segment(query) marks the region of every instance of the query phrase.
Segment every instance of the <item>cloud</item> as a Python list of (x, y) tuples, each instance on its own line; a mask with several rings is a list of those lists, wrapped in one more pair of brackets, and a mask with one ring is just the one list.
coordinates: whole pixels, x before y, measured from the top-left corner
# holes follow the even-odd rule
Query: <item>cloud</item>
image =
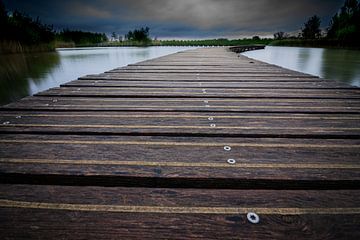
[[(133, 0), (107, 0), (103, 1), (92, 1), (98, 7), (109, 8), (111, 5), (113, 17), (122, 20), (150, 21), (182, 24), (203, 30), (222, 28), (228, 28), (237, 29), (250, 28), (263, 29), (271, 27), (281, 27), (286, 26), (290, 23), (296, 23), (308, 16), (315, 14), (322, 16), (332, 14), (342, 1), (308, 0), (297, 1), (281, 0), (252, 0), (250, 1), (232, 0)], [(116, 9), (123, 9), (127, 9), (119, 14)]]
[(72, 1), (70, 2), (69, 2), (66, 8), (68, 13), (75, 16), (86, 17), (94, 18), (99, 19), (108, 19), (113, 17), (112, 13), (109, 10), (105, 9), (100, 9), (94, 6), (89, 5), (82, 3), (84, 2), (76, 1)]
[(57, 1), (35, 0), (31, 1), (25, 0), (5, 0), (6, 5), (11, 5), (40, 18), (59, 27), (82, 28), (86, 30), (113, 32), (114, 31), (123, 34), (134, 27), (149, 26), (153, 35), (181, 37), (192, 36), (204, 37), (209, 36), (237, 36), (251, 34), (268, 35), (276, 31), (294, 31), (299, 30), (308, 17), (316, 14), (323, 18), (323, 26), (326, 26), (331, 17), (339, 8), (343, 4), (343, 0), (303, 0), (299, 1), (283, 0), (164, 0), (68, 0)]

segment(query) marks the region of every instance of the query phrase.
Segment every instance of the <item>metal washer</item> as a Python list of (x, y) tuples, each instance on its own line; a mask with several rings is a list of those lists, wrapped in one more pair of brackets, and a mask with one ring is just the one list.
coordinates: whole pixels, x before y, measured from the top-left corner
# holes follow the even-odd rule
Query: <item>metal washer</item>
[(247, 218), (250, 223), (255, 224), (259, 223), (260, 219), (258, 215), (257, 214), (253, 212), (249, 212), (248, 214), (247, 212)]
[(236, 160), (234, 159), (229, 159), (226, 161), (230, 164), (235, 164), (236, 162)]
[(231, 149), (231, 147), (229, 146), (224, 146), (224, 150), (226, 151), (230, 151)]

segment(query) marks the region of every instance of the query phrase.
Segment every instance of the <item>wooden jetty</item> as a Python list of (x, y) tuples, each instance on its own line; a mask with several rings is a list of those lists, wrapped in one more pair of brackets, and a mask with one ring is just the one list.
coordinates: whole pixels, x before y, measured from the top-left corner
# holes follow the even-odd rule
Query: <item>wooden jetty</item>
[(360, 239), (360, 89), (336, 82), (293, 71), (240, 56), (226, 48), (201, 48), (182, 52), (130, 65), (100, 74), (86, 76), (2, 107), (0, 113), (0, 239), (257, 239)]

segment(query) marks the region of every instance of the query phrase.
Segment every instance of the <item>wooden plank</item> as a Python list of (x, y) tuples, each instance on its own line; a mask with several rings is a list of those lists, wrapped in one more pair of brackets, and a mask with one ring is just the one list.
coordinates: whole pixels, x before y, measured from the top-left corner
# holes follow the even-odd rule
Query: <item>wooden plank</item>
[[(235, 136), (239, 137), (243, 136), (250, 137), (293, 137), (302, 138), (306, 137), (311, 138), (359, 138), (360, 131), (360, 127), (353, 127), (358, 122), (354, 121), (341, 122), (338, 127), (333, 123), (328, 124), (324, 121), (325, 126), (322, 124), (311, 124), (307, 122), (303, 122), (289, 121), (288, 124), (293, 124), (292, 127), (282, 126), (267, 122), (256, 125), (252, 125), (245, 121), (233, 121), (230, 125), (225, 125), (227, 121), (216, 120), (216, 123), (208, 122), (204, 119), (202, 124), (186, 121), (180, 119), (176, 123), (172, 122), (168, 123), (166, 121), (159, 127), (157, 117), (152, 121), (147, 119), (147, 122), (136, 123), (139, 121), (132, 121), (117, 123), (104, 123), (97, 121), (94, 123), (88, 122), (76, 122), (81, 118), (73, 120), (71, 123), (67, 122), (48, 121), (44, 122), (36, 118), (32, 118), (33, 122), (28, 120), (26, 123), (18, 123), (18, 121), (13, 121), (5, 125), (0, 125), (0, 132), (37, 133), (59, 133), (98, 134), (102, 134), (149, 135), (184, 136), (217, 136), (230, 137)], [(247, 124), (249, 125), (245, 126), (233, 125), (234, 124)]]
[(353, 99), (360, 99), (359, 90), (357, 89), (352, 89), (346, 90), (340, 89), (335, 91), (327, 89), (263, 89), (260, 91), (252, 89), (235, 89), (219, 88), (215, 89), (211, 88), (210, 89), (202, 88), (204, 89), (190, 88), (114, 88), (116, 87), (108, 88), (84, 87), (80, 88), (68, 87), (55, 88), (36, 94), (36, 96), (81, 96), (86, 97), (90, 96), (101, 97), (161, 97), (205, 97), (212, 98), (216, 97), (239, 98), (247, 98), (251, 97), (256, 98), (312, 98)]
[(188, 75), (184, 76), (174, 75), (175, 76), (167, 75), (148, 75), (150, 74), (142, 75), (137, 75), (133, 74), (129, 75), (120, 74), (112, 75), (98, 74), (96, 75), (87, 75), (83, 77), (78, 78), (78, 80), (96, 80), (131, 81), (164, 81), (171, 82), (175, 81), (192, 82), (206, 81), (207, 82), (244, 82), (298, 82), (296, 83), (303, 82), (317, 83), (320, 81), (324, 81), (316, 77), (286, 76), (268, 76), (254, 77), (250, 75), (246, 76), (220, 76), (208, 75), (204, 76), (200, 75)]
[(262, 69), (264, 68), (255, 69), (253, 68), (241, 69), (241, 71), (238, 69), (228, 69), (224, 68), (217, 70), (212, 69), (208, 68), (210, 69), (199, 69), (195, 70), (181, 69), (152, 69), (154, 70), (148, 69), (150, 70), (144, 69), (121, 69), (106, 71), (105, 74), (130, 73), (134, 73), (139, 74), (144, 73), (167, 74), (198, 74), (196, 73), (202, 74), (200, 73), (207, 74), (235, 74), (233, 75), (240, 74), (246, 74), (250, 73), (259, 74), (272, 74), (287, 75), (292, 73), (292, 71), (288, 71), (271, 69)]
[[(53, 184), (60, 184), (66, 182), (76, 184), (99, 185), (108, 185), (112, 186), (134, 184), (140, 186), (190, 186), (226, 188), (278, 188), (282, 189), (291, 188), (353, 188), (359, 184), (360, 176), (359, 154), (360, 140), (334, 139), (231, 138), (207, 137), (196, 138), (184, 137), (107, 136), (47, 135), (8, 135), (2, 134), (0, 140), (0, 148), (1, 162), (0, 169), (2, 181), (9, 182), (31, 182), (34, 176), (49, 176), (55, 179)], [(228, 163), (228, 159), (235, 159), (235, 164)]]
[[(28, 185), (0, 185), (0, 192), (2, 196), (0, 200), (0, 235), (1, 239), (55, 239), (59, 238), (68, 239), (110, 239), (114, 238), (135, 239), (265, 239), (287, 239), (290, 231), (293, 238), (300, 239), (304, 238), (319, 239), (359, 239), (360, 212), (358, 203), (360, 199), (359, 190), (327, 191), (312, 191), (236, 190), (223, 190), (123, 188), (44, 186)], [(250, 223), (246, 216), (250, 212), (255, 212), (259, 217), (259, 223), (255, 224)]]
[(167, 78), (176, 77), (180, 78), (185, 77), (185, 78), (190, 76), (195, 77), (193, 76), (212, 77), (222, 78), (231, 77), (243, 78), (245, 77), (249, 78), (250, 77), (254, 78), (271, 77), (275, 78), (280, 77), (306, 78), (312, 78), (308, 75), (299, 73), (295, 74), (289, 73), (276, 73), (271, 72), (267, 73), (267, 72), (262, 73), (248, 72), (235, 72), (231, 73), (221, 72), (217, 73), (211, 72), (207, 72), (202, 73), (198, 72), (187, 72), (189, 73), (183, 72), (152, 72), (145, 73), (137, 72), (112, 72), (114, 73), (109, 72), (102, 74), (98, 75), (115, 76), (131, 76), (135, 77), (137, 76), (144, 77), (144, 75), (160, 77), (162, 76)]
[(142, 87), (157, 88), (162, 87), (166, 88), (171, 87), (179, 87), (184, 88), (188, 87), (193, 88), (242, 88), (261, 89), (268, 88), (275, 89), (273, 88), (290, 89), (294, 88), (297, 89), (308, 89), (306, 88), (317, 89), (319, 88), (324, 89), (351, 89), (355, 88), (345, 84), (338, 83), (333, 81), (320, 81), (310, 84), (307, 82), (279, 82), (275, 81), (271, 82), (227, 82), (225, 83), (220, 81), (218, 82), (198, 82), (174, 81), (170, 82), (158, 81), (127, 81), (105, 80), (75, 80), (61, 85), (61, 87)]
[(94, 97), (94, 95), (89, 95), (89, 97), (71, 96), (39, 96), (26, 98), (20, 101), (4, 106), (3, 109), (12, 110), (60, 110), (64, 111), (73, 110), (124, 111), (138, 110), (147, 111), (185, 111), (210, 112), (270, 112), (289, 113), (293, 112), (302, 113), (359, 113), (360, 103), (355, 99), (347, 99), (327, 98), (323, 99), (311, 98), (264, 98), (260, 99), (256, 98), (184, 98), (168, 98), (164, 97), (156, 98), (150, 97), (146, 98), (133, 96), (130, 98), (123, 97), (119, 98), (113, 98), (105, 95), (106, 98)]

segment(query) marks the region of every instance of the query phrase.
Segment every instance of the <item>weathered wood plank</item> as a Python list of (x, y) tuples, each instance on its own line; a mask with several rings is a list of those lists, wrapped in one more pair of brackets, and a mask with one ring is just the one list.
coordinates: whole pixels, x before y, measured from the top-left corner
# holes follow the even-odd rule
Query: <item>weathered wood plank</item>
[(285, 76), (269, 76), (253, 77), (249, 75), (247, 76), (235, 77), (237, 76), (219, 76), (209, 75), (205, 76), (199, 75), (190, 75), (182, 76), (176, 75), (172, 76), (166, 75), (148, 75), (150, 74), (142, 75), (134, 75), (136, 74), (128, 75), (120, 74), (112, 75), (99, 74), (95, 75), (89, 75), (82, 77), (78, 78), (78, 80), (96, 80), (131, 81), (165, 81), (169, 83), (178, 81), (187, 82), (225, 82), (223, 83), (230, 82), (294, 82), (299, 83), (308, 82), (316, 84), (317, 83), (324, 80), (314, 77), (301, 77), (297, 76), (293, 77)]
[(95, 133), (122, 134), (130, 134), (157, 135), (157, 134), (182, 136), (189, 135), (245, 136), (300, 137), (317, 137), (321, 138), (330, 137), (344, 138), (349, 137), (357, 138), (360, 134), (360, 115), (352, 115), (348, 116), (338, 115), (332, 115), (328, 116), (320, 115), (300, 115), (295, 114), (285, 115), (253, 114), (242, 114), (241, 116), (229, 113), (224, 114), (214, 113), (210, 112), (206, 114), (202, 113), (185, 112), (181, 114), (165, 113), (151, 113), (137, 112), (97, 114), (91, 113), (79, 113), (73, 112), (60, 114), (55, 112), (51, 113), (46, 112), (38, 113), (25, 112), (21, 113), (17, 112), (3, 112), (0, 117), (0, 132), (15, 132), (28, 133), (40, 132), (46, 133), (53, 132), (71, 133), (73, 132), (95, 134)]
[(123, 96), (130, 97), (204, 97), (212, 98), (216, 97), (239, 98), (247, 98), (251, 97), (256, 98), (331, 98), (335, 99), (337, 98), (360, 99), (359, 90), (355, 89), (346, 90), (340, 89), (335, 91), (328, 89), (261, 89), (261, 91), (254, 89), (235, 89), (219, 88), (215, 89), (211, 88), (207, 89), (205, 88), (201, 89), (193, 88), (114, 88), (116, 87), (108, 88), (84, 87), (80, 88), (68, 87), (64, 88), (55, 88), (36, 94), (36, 96), (81, 96), (88, 97), (86, 96), (107, 97), (119, 97)]
[(360, 103), (355, 99), (336, 99), (326, 98), (322, 99), (312, 98), (304, 98), (300, 99), (294, 98), (228, 98), (168, 98), (164, 97), (156, 98), (150, 97), (144, 98), (143, 96), (139, 97), (132, 96), (131, 98), (121, 97), (122, 98), (107, 97), (103, 98), (92, 95), (88, 97), (72, 96), (39, 96), (26, 98), (20, 101), (3, 106), (2, 109), (13, 110), (57, 110), (68, 111), (75, 110), (114, 111), (118, 110), (125, 111), (137, 110), (148, 111), (170, 111), (227, 112), (270, 112), (289, 113), (293, 112), (312, 113), (359, 113)]
[(64, 84), (62, 84), (61, 87), (142, 87), (157, 88), (162, 87), (166, 88), (170, 87), (193, 88), (239, 88), (264, 89), (268, 88), (275, 89), (279, 88), (284, 89), (325, 89), (351, 89), (355, 88), (345, 84), (343, 84), (332, 81), (320, 81), (312, 83), (306, 82), (279, 82), (275, 81), (271, 82), (258, 82), (254, 81), (248, 82), (227, 82), (225, 83), (220, 81), (216, 82), (202, 82), (198, 81), (194, 82), (178, 81), (144, 81), (140, 80), (138, 81), (94, 80), (77, 80)]
[[(359, 230), (360, 218), (358, 204), (360, 197), (358, 190), (338, 191), (303, 191), (239, 190), (205, 190), (129, 188), (73, 187), (25, 185), (0, 185), (0, 192), (2, 196), (0, 200), (0, 238), (5, 239), (35, 238), (50, 239), (58, 238), (75, 239), (110, 239), (114, 238), (139, 239), (258, 239), (287, 239), (290, 231), (293, 238), (330, 239), (359, 239)], [(256, 224), (250, 223), (247, 219), (247, 212), (254, 212), (258, 214), (260, 221)]]
[[(2, 135), (0, 141), (0, 149), (1, 161), (0, 170), (3, 181), (22, 181), (31, 182), (31, 176), (53, 176), (56, 184), (68, 181), (72, 184), (80, 184), (82, 179), (88, 185), (124, 185), (131, 184), (139, 186), (190, 186), (228, 188), (254, 188), (259, 187), (284, 189), (297, 187), (302, 188), (353, 188), (359, 184), (360, 179), (359, 150), (360, 144), (359, 140), (333, 139), (292, 139), (270, 138), (199, 138), (127, 136), (95, 136), (57, 135)], [(229, 163), (227, 159), (234, 159), (236, 164)]]
[[(111, 76), (116, 77), (114, 76), (133, 77), (140, 77), (153, 76), (161, 78), (161, 77), (172, 78), (176, 77), (180, 79), (188, 77), (205, 77), (228, 78), (261, 78), (265, 77), (272, 78), (279, 78), (283, 77), (283, 78), (287, 77), (296, 78), (311, 78), (311, 76), (306, 74), (296, 73), (298, 74), (286, 73), (278, 73), (266, 72), (262, 73), (248, 72), (250, 73), (242, 72), (226, 73), (222, 72), (216, 73), (211, 72), (207, 73), (198, 73), (194, 72), (192, 73), (188, 73), (172, 72), (174, 73), (166, 72), (155, 72), (151, 73), (129, 72), (120, 72), (114, 73), (109, 72), (102, 74), (98, 74), (98, 76)], [(312, 77), (315, 78), (317, 77)]]

